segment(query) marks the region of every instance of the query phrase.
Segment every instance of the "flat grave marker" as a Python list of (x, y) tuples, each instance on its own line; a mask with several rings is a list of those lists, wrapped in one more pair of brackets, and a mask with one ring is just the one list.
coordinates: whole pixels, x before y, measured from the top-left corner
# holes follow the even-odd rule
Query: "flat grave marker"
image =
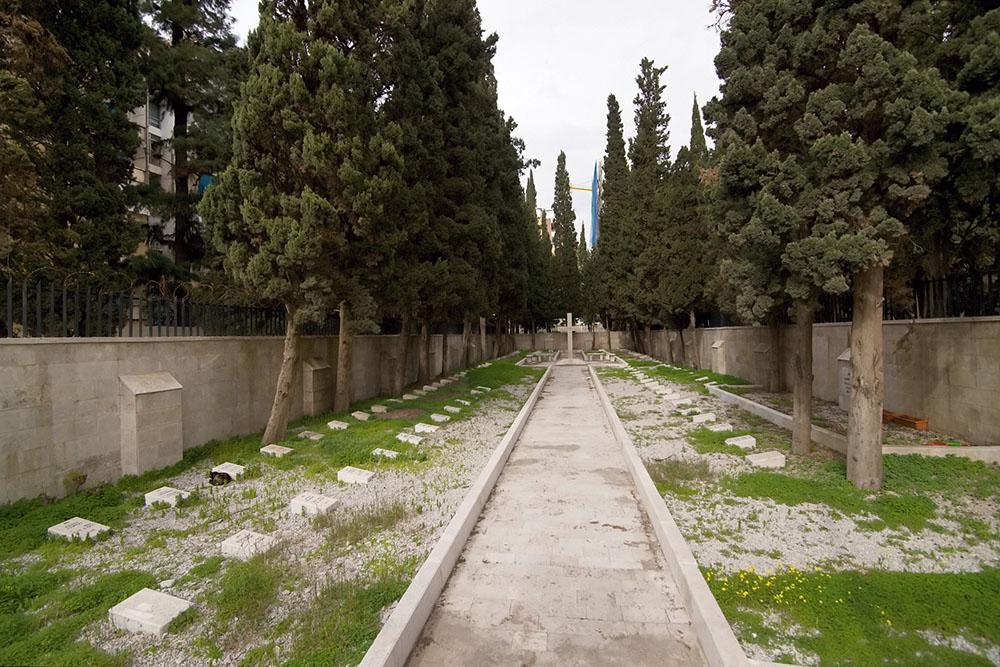
[(476, 395), (481, 395), (483, 392), (476, 389), (471, 389), (470, 392), (471, 394)]
[(417, 433), (432, 433), (437, 431), (440, 427), (438, 426), (420, 422), (420, 423), (415, 424), (414, 428)]
[(444, 415), (436, 413), (431, 413), (430, 418), (434, 421), (440, 423), (444, 423), (450, 421), (451, 417)]
[(456, 402), (464, 406), (471, 406), (471, 402), (463, 399), (455, 399), (455, 403)]
[(209, 475), (223, 475), (228, 477), (230, 481), (234, 481), (242, 477), (245, 471), (245, 467), (240, 465), (229, 462), (225, 462), (212, 468)]
[(399, 456), (399, 452), (392, 450), (380, 448), (377, 448), (372, 451), (372, 457), (379, 457), (389, 459), (394, 459)]
[(111, 530), (108, 526), (78, 517), (74, 517), (48, 528), (47, 532), (50, 536), (69, 540), (78, 539), (83, 540), (95, 538)]
[(703, 382), (709, 379), (709, 377), (708, 376), (704, 376), (695, 379), (696, 382)]
[(294, 451), (293, 449), (275, 444), (270, 444), (260, 448), (260, 452), (267, 455), (279, 458)]
[(388, 412), (388, 409), (385, 405), (375, 404), (370, 407), (371, 412), (375, 414), (383, 414)]
[(403, 394), (402, 399), (405, 400), (415, 400), (419, 397), (418, 396), (414, 394), (406, 393), (407, 394)]
[(277, 538), (272, 536), (260, 534), (249, 530), (242, 530), (220, 543), (223, 556), (246, 560), (258, 553), (265, 552), (277, 544)]
[(730, 431), (734, 430), (732, 425), (727, 422), (722, 422), (718, 423), (709, 424), (707, 427), (708, 430), (714, 432), (723, 432)]
[(169, 486), (165, 486), (159, 488), (144, 495), (145, 505), (150, 506), (157, 502), (161, 502), (176, 507), (178, 501), (189, 496), (190, 492), (183, 491)]
[(338, 481), (347, 483), (358, 484), (367, 484), (376, 473), (351, 466), (346, 466), (338, 471)]
[(335, 430), (344, 430), (350, 427), (348, 423), (336, 420), (334, 420), (327, 423), (328, 428)]
[(432, 392), (439, 388), (433, 385), (423, 385), (422, 390), (426, 392)]
[(310, 430), (306, 430), (298, 434), (298, 439), (308, 439), (316, 441), (322, 439), (323, 435), (319, 433)]
[(303, 492), (294, 497), (290, 502), (289, 506), (289, 510), (292, 515), (299, 515), (312, 516), (325, 513), (339, 505), (339, 501), (334, 498), (320, 494), (311, 492)]
[(490, 387), (482, 386), (477, 386), (476, 388), (484, 392), (488, 392), (492, 390), (491, 389)]
[(730, 445), (737, 446), (744, 450), (749, 450), (756, 447), (756, 440), (753, 436), (747, 435), (740, 436), (729, 438), (725, 440), (725, 444)]
[(716, 421), (716, 415), (712, 412), (707, 413), (692, 415), (692, 423), (698, 424), (712, 422)]
[(456, 406), (449, 405), (445, 405), (443, 409), (447, 412), (453, 413), (457, 413), (461, 412), (461, 408)]
[(361, 411), (355, 411), (350, 415), (354, 418), (360, 421), (367, 421), (370, 416), (368, 413)]
[(697, 408), (689, 408), (681, 411), (680, 410), (680, 414), (684, 416), (689, 416), (698, 414), (701, 411)]
[(422, 390), (415, 389), (412, 393), (418, 396), (424, 396), (428, 393), (427, 392), (426, 390)]
[(170, 623), (178, 616), (191, 607), (191, 602), (148, 588), (143, 588), (125, 600), (112, 607), (108, 613), (110, 621), (114, 627), (132, 632), (137, 632), (161, 637), (166, 634)]
[(747, 455), (746, 460), (752, 465), (757, 467), (774, 468), (783, 468), (786, 462), (785, 457), (782, 453), (773, 451), (763, 452), (763, 453)]
[(415, 445), (420, 445), (426, 438), (410, 433), (402, 432), (396, 435), (396, 439), (402, 442)]

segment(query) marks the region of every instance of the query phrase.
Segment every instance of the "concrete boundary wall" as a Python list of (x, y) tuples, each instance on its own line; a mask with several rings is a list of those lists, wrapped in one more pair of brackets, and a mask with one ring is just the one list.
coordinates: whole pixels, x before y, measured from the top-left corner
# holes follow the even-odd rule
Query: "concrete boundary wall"
[[(71, 471), (87, 474), (87, 487), (121, 478), (121, 415), (119, 401), (121, 377), (166, 372), (181, 385), (182, 444), (185, 450), (212, 440), (250, 433), (263, 428), (269, 415), (282, 356), (282, 337), (191, 337), (175, 338), (0, 339), (0, 503), (42, 494), (57, 497), (65, 493), (63, 481)], [(356, 336), (352, 356), (352, 401), (389, 393), (398, 361), (399, 336)], [(306, 385), (301, 365), (293, 390), (292, 419), (331, 408), (333, 392)], [(300, 348), (300, 364), (327, 364), (335, 376), (338, 337), (303, 337)], [(446, 355), (442, 355), (442, 335), (431, 336), (431, 374), (435, 375), (458, 369), (462, 363), (461, 334), (446, 336)], [(416, 381), (418, 369), (419, 335), (408, 339), (407, 383)], [(482, 359), (477, 336), (471, 338), (470, 363)], [(489, 335), (486, 350), (493, 348)]]
[(692, 626), (701, 644), (709, 665), (713, 667), (745, 667), (750, 664), (732, 629), (702, 575), (696, 560), (649, 475), (636, 448), (613, 407), (593, 366), (589, 366), (590, 375), (612, 429), (613, 434), (622, 450), (628, 469), (692, 620)]
[(513, 448), (551, 373), (551, 366), (544, 373), (456, 512), (439, 541), (432, 550), (360, 663), (362, 667), (400, 667), (405, 664), (419, 637), (478, 519)]
[[(1000, 317), (886, 321), (883, 326), (885, 389), (885, 409), (928, 419), (930, 428), (956, 435), (976, 445), (1000, 445), (1000, 413), (997, 396), (1000, 391)], [(716, 369), (720, 356), (726, 372), (758, 384), (766, 384), (772, 356), (770, 330), (765, 326), (697, 329), (696, 337), (702, 367)], [(814, 397), (831, 402), (838, 402), (839, 390), (837, 357), (849, 347), (851, 323), (813, 325)], [(681, 358), (678, 332), (660, 330), (651, 332), (654, 357), (667, 361), (667, 344), (671, 344), (674, 361), (692, 364), (691, 345)], [(784, 389), (790, 389), (791, 356), (796, 334), (793, 327), (781, 327), (777, 352), (781, 383)], [(623, 348), (634, 349), (630, 336), (619, 334), (617, 339)], [(692, 335), (685, 330), (684, 341), (690, 344)], [(723, 347), (712, 349), (716, 341), (724, 341)]]

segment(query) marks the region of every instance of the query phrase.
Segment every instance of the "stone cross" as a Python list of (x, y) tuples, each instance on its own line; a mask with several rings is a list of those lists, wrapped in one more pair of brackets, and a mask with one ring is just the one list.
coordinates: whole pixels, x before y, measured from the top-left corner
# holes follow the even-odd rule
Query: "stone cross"
[(567, 335), (567, 358), (573, 358), (573, 332), (576, 331), (583, 332), (587, 331), (587, 326), (581, 326), (577, 327), (573, 325), (573, 317), (571, 312), (567, 312), (566, 326), (554, 328), (560, 332), (565, 331)]

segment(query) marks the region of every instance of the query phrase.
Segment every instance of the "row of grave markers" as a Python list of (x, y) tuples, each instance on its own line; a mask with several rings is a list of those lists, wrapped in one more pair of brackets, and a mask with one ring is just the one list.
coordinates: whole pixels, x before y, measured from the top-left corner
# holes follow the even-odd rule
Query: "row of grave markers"
[[(632, 367), (629, 372), (639, 383), (652, 390), (668, 402), (668, 406), (671, 410), (681, 398), (681, 392), (665, 386), (656, 379), (648, 376), (639, 368)], [(697, 408), (690, 408), (679, 411), (682, 416), (690, 417), (693, 424), (703, 424), (710, 431), (719, 433), (733, 431), (734, 427), (729, 422), (716, 422), (716, 415), (711, 412), (703, 413)], [(786, 462), (785, 457), (781, 452), (769, 451), (761, 453), (747, 455), (745, 460), (753, 466), (771, 468), (783, 468)], [(743, 435), (726, 439), (725, 444), (739, 447), (746, 451), (756, 448), (757, 442), (753, 436)], [(658, 363), (657, 367), (685, 371), (694, 374), (694, 372), (668, 364)], [(706, 386), (717, 385), (706, 376), (694, 379), (698, 382), (706, 382)], [(655, 361), (650, 357), (644, 355), (637, 355), (640, 359)]]
[[(158, 591), (144, 588), (109, 610), (109, 619), (114, 626), (129, 631), (163, 636), (172, 620), (191, 607), (192, 602)], [(276, 537), (244, 529), (224, 540), (219, 547), (224, 556), (244, 560), (274, 547), (277, 543)], [(79, 517), (74, 517), (47, 529), (50, 536), (63, 539), (95, 539), (112, 530), (108, 526)], [(313, 516), (335, 509), (340, 503), (337, 499), (317, 493), (303, 491), (290, 501), (289, 508), (292, 515)], [(190, 492), (166, 486), (144, 494), (147, 507), (159, 502), (176, 507), (178, 501), (189, 496)], [(236, 481), (244, 475), (246, 467), (226, 461), (210, 470), (210, 480)], [(405, 400), (413, 400), (459, 380), (466, 372), (462, 371), (403, 396), (389, 401), (401, 403)], [(338, 472), (338, 481), (345, 483), (367, 484), (376, 473), (347, 465)], [(295, 450), (281, 445), (270, 444), (260, 448), (261, 453), (280, 458)], [(414, 433), (400, 432), (396, 439), (417, 446), (426, 439)], [(372, 457), (391, 459), (398, 457), (400, 453), (393, 450), (378, 448), (372, 451)], [(455, 399), (461, 406), (445, 406), (445, 411), (454, 415), (472, 404), (469, 400)], [(417, 433), (432, 433), (441, 427), (419, 422), (414, 429)], [(311, 431), (303, 431), (298, 434), (299, 439), (320, 440), (324, 435)], [(331, 421), (326, 425), (332, 430), (349, 429), (349, 422)], [(439, 424), (450, 422), (450, 415), (430, 414), (431, 420)], [(372, 415), (389, 412), (388, 406), (373, 404), (370, 408)], [(356, 410), (351, 416), (358, 421), (367, 421), (371, 414)], [(491, 391), (491, 387), (477, 386), (470, 393), (478, 395)], [(485, 362), (476, 368), (488, 367), (491, 362)]]

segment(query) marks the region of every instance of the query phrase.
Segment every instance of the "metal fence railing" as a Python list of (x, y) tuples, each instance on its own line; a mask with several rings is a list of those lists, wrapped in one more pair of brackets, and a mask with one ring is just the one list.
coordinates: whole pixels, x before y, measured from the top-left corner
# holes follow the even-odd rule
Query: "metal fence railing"
[[(285, 334), (286, 312), (283, 308), (214, 303), (182, 296), (150, 294), (144, 289), (112, 289), (83, 285), (67, 285), (45, 280), (17, 283), (8, 278), (0, 304), (0, 338), (83, 337), (280, 336)], [(321, 324), (309, 324), (303, 327), (303, 335), (336, 335), (339, 329), (339, 316), (334, 312)]]

